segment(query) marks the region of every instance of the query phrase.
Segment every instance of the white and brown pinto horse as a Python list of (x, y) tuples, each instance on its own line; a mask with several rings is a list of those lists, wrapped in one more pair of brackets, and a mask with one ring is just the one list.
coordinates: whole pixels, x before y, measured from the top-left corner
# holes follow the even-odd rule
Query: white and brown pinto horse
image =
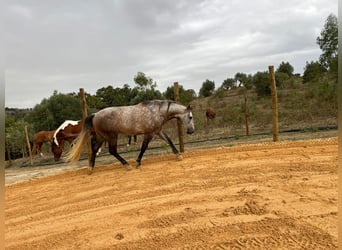
[(54, 154), (54, 160), (57, 161), (59, 160), (64, 149), (64, 142), (67, 141), (71, 144), (79, 134), (82, 130), (83, 122), (82, 120), (77, 121), (71, 120), (67, 120), (61, 124), (55, 131), (53, 135), (53, 140), (51, 145), (53, 154)]
[(121, 162), (125, 166), (129, 168), (128, 162), (119, 155), (117, 151), (117, 142), (119, 133), (127, 135), (144, 135), (140, 152), (136, 161), (136, 166), (138, 169), (141, 165), (141, 160), (147, 148), (149, 143), (153, 138), (156, 135), (167, 142), (178, 158), (180, 154), (167, 134), (162, 131), (164, 124), (173, 119), (178, 119), (182, 120), (184, 127), (189, 135), (194, 132), (194, 123), (190, 105), (186, 107), (172, 101), (160, 100), (144, 101), (136, 105), (129, 106), (111, 107), (103, 109), (87, 117), (84, 122), (82, 131), (77, 138), (74, 145), (66, 158), (74, 163), (79, 159), (84, 145), (89, 134), (91, 139), (91, 145), (92, 151), (89, 164), (91, 171), (94, 169), (96, 153), (105, 140), (108, 142), (109, 152)]

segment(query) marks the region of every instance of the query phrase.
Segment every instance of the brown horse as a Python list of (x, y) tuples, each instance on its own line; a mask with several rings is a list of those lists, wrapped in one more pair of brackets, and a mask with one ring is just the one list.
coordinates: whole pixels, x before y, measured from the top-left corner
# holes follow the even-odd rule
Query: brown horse
[(138, 169), (141, 165), (141, 160), (145, 151), (148, 147), (149, 142), (153, 139), (154, 135), (157, 135), (168, 143), (177, 157), (181, 157), (178, 151), (171, 140), (162, 129), (165, 123), (172, 119), (178, 119), (182, 121), (188, 134), (194, 133), (194, 123), (190, 105), (186, 107), (172, 101), (160, 100), (153, 100), (140, 103), (136, 105), (129, 106), (111, 107), (103, 109), (87, 117), (84, 122), (83, 128), (77, 139), (75, 144), (67, 156), (67, 159), (74, 163), (79, 159), (83, 150), (83, 146), (90, 134), (92, 151), (90, 159), (89, 166), (93, 170), (95, 163), (96, 154), (104, 141), (108, 141), (109, 152), (121, 162), (124, 166), (129, 167), (128, 162), (119, 155), (117, 151), (117, 141), (119, 133), (127, 135), (139, 135), (143, 133), (144, 137), (139, 155), (136, 161), (136, 166)]
[(34, 155), (36, 155), (39, 151), (39, 153), (42, 157), (43, 155), (41, 151), (41, 150), (43, 143), (50, 142), (52, 142), (54, 133), (56, 131), (40, 131), (34, 134), (33, 144), (32, 153)]
[(207, 125), (210, 119), (211, 120), (215, 118), (216, 116), (216, 111), (212, 108), (208, 108), (205, 114), (206, 116)]
[(59, 126), (55, 131), (53, 135), (53, 139), (51, 147), (52, 147), (52, 151), (54, 154), (54, 160), (57, 161), (59, 160), (64, 149), (64, 142), (67, 141), (71, 144), (81, 131), (82, 130), (83, 122), (82, 120), (79, 121), (67, 120)]

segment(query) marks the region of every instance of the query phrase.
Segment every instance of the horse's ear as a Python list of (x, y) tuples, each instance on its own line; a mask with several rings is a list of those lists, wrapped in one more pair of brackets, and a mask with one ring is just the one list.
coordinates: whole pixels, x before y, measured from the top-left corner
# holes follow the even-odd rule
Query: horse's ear
[(192, 109), (192, 107), (190, 103), (187, 107), (188, 108), (186, 109), (191, 111)]

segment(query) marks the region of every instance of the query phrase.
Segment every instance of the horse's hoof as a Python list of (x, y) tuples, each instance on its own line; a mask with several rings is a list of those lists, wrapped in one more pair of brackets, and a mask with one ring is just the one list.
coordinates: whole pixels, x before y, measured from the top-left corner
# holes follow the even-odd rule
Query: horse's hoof
[(93, 172), (93, 168), (92, 167), (88, 167), (88, 175), (91, 175)]
[(183, 156), (181, 155), (177, 155), (177, 159), (180, 161), (183, 160)]
[(128, 171), (132, 170), (132, 167), (131, 166), (127, 164), (128, 165), (125, 165), (126, 170)]

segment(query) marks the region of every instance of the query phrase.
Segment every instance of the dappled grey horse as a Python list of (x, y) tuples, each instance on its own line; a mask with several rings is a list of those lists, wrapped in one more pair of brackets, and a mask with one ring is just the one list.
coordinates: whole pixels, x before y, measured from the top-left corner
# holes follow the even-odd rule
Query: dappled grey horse
[(67, 160), (74, 162), (78, 161), (82, 152), (83, 146), (89, 134), (91, 139), (91, 146), (92, 150), (89, 165), (92, 171), (94, 169), (96, 153), (105, 140), (108, 142), (109, 152), (119, 160), (124, 166), (129, 167), (128, 162), (119, 155), (117, 151), (117, 142), (119, 133), (127, 135), (144, 135), (143, 141), (139, 155), (136, 161), (138, 169), (141, 165), (141, 160), (145, 151), (148, 147), (149, 142), (153, 139), (154, 135), (158, 135), (162, 139), (166, 141), (176, 155), (180, 157), (180, 154), (167, 134), (162, 131), (163, 125), (171, 119), (181, 119), (188, 135), (194, 133), (194, 124), (191, 106), (186, 107), (173, 101), (161, 100), (153, 100), (151, 101), (145, 101), (136, 105), (129, 106), (111, 107), (103, 109), (87, 117), (84, 122), (82, 130), (77, 139), (76, 142), (67, 156)]

